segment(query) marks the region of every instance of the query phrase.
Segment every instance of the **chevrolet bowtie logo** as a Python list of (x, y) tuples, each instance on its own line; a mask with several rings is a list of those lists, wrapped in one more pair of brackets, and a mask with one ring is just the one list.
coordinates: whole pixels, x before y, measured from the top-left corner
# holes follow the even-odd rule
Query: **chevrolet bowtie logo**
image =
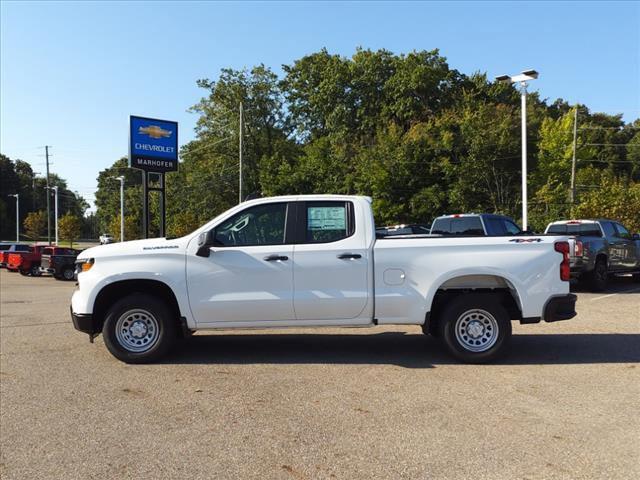
[(149, 137), (157, 139), (162, 138), (168, 138), (172, 136), (172, 131), (166, 130), (156, 125), (152, 125), (145, 127), (139, 127), (138, 133), (148, 135)]

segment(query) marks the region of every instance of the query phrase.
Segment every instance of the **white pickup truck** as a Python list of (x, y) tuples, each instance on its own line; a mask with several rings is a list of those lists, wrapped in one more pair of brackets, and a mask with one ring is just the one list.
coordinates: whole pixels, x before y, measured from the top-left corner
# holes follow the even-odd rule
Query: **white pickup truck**
[(241, 328), (402, 325), (421, 325), (424, 333), (440, 337), (453, 355), (465, 362), (486, 362), (503, 353), (510, 339), (512, 319), (525, 323), (550, 322), (574, 318), (576, 296), (569, 293), (569, 247), (565, 237), (544, 236), (492, 237), (391, 237), (377, 240), (370, 198), (360, 196), (314, 195), (265, 198), (241, 203), (185, 237), (174, 239), (148, 239), (101, 246), (85, 250), (77, 257), (78, 287), (70, 301), (73, 326), (93, 338), (102, 332), (107, 347), (116, 358), (129, 363), (153, 362), (168, 352), (176, 339), (198, 330)]

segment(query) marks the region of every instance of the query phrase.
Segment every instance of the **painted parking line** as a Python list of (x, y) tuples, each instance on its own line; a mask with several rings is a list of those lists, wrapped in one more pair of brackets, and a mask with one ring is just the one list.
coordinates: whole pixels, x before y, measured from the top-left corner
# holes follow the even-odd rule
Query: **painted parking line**
[(634, 289), (626, 290), (622, 291), (594, 298), (590, 299), (590, 301), (594, 301), (603, 299), (607, 298), (623, 293), (629, 293), (640, 292), (640, 288), (632, 288)]

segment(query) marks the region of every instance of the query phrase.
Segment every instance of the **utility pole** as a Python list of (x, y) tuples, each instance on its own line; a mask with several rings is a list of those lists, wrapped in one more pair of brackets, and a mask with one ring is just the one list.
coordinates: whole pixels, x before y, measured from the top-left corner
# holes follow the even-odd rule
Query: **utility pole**
[(51, 188), (54, 190), (55, 194), (55, 201), (54, 205), (55, 205), (54, 209), (55, 215), (55, 243), (56, 247), (59, 243), (58, 226), (58, 186), (55, 186)]
[(49, 172), (49, 150), (50, 146), (45, 146), (46, 168), (46, 186), (47, 208), (47, 230), (48, 244), (51, 245), (51, 233), (50, 210), (50, 195)]
[(19, 240), (19, 194), (12, 194), (8, 195), (11, 196), (15, 197), (16, 201), (16, 241), (18, 244)]
[[(121, 212), (120, 239), (121, 243), (125, 241), (124, 236), (124, 223), (125, 225), (124, 218), (124, 184), (125, 176), (120, 176), (116, 177), (111, 177), (120, 181), (120, 208)], [(163, 233), (165, 232), (160, 232)]]
[(40, 172), (32, 172), (32, 210), (36, 212), (36, 188), (35, 183), (36, 175), (42, 173)]
[(239, 203), (242, 203), (243, 183), (243, 105), (240, 101), (239, 112)]
[(572, 165), (571, 170), (571, 184), (570, 201), (573, 206), (575, 199), (575, 186), (576, 164), (577, 136), (577, 124), (578, 108), (576, 104), (574, 115), (573, 143)]

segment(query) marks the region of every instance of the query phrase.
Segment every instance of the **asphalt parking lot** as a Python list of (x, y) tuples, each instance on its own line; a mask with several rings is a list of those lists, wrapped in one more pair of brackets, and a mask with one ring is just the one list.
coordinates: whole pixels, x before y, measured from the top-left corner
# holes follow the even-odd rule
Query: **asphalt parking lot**
[(68, 304), (75, 285), (43, 277), (29, 278), (2, 270), (0, 274), (1, 315), (0, 332), (0, 475), (3, 479), (208, 478), (354, 479), (385, 478), (527, 479), (554, 478), (636, 478), (640, 477), (640, 285), (624, 278), (615, 282), (607, 292), (596, 294), (578, 291), (578, 318), (554, 324), (516, 325), (510, 356), (498, 364), (474, 366), (454, 363), (435, 339), (423, 336), (418, 328), (327, 329), (225, 332), (195, 335), (162, 364), (131, 366), (119, 362), (108, 353), (100, 337), (91, 345), (87, 336), (74, 331), (69, 319)]

